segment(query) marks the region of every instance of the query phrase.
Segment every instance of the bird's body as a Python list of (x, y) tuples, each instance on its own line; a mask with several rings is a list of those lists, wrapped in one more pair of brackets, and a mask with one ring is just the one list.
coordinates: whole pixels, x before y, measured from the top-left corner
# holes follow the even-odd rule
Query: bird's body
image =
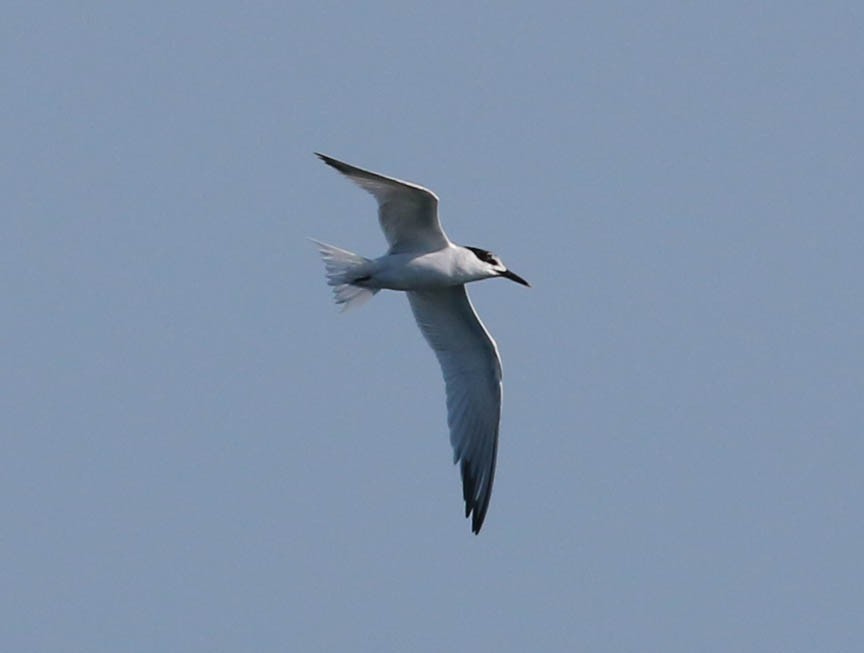
[(364, 287), (405, 291), (418, 290), (425, 290), (448, 287), (482, 279), (489, 278), (484, 269), (478, 269), (476, 256), (469, 250), (451, 244), (441, 249), (431, 252), (405, 253), (387, 254), (371, 261), (365, 273), (369, 278), (358, 283)]
[(354, 167), (318, 153), (323, 161), (349, 177), (378, 200), (380, 224), (390, 245), (388, 253), (376, 259), (369, 259), (316, 240), (325, 263), (329, 285), (333, 286), (336, 302), (344, 308), (360, 304), (382, 289), (405, 291), (419, 328), (437, 356), (445, 378), (449, 426), (455, 461), (461, 463), (466, 516), (472, 515), (472, 530), (478, 534), (488, 508), (495, 468), (501, 407), (501, 365), (496, 344), (476, 314), (465, 289), (464, 283), (501, 276), (528, 286), (528, 282), (507, 269), (495, 255), (485, 250), (454, 245), (441, 228), (437, 213), (438, 198), (431, 191), (413, 184)]

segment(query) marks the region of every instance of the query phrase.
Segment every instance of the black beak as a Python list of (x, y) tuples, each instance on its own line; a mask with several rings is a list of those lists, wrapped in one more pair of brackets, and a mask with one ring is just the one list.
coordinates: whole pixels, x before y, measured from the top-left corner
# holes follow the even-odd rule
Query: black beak
[(507, 278), (513, 281), (523, 285), (527, 287), (531, 287), (529, 283), (524, 279), (518, 275), (509, 270), (506, 270), (502, 272), (501, 271), (500, 276)]

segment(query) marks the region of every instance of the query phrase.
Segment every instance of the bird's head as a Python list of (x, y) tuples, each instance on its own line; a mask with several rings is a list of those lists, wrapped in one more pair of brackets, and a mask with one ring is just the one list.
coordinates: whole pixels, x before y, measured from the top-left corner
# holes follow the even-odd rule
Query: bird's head
[(483, 249), (472, 247), (466, 247), (466, 249), (473, 253), (480, 263), (486, 277), (503, 277), (509, 279), (530, 288), (530, 284), (525, 279), (509, 270), (503, 263), (499, 257), (491, 252)]

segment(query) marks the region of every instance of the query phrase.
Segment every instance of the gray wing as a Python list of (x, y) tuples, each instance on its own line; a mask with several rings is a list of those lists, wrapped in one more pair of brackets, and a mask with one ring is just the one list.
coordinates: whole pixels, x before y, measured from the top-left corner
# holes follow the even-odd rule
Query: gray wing
[(447, 288), (425, 291), (412, 291), (407, 293), (416, 321), (427, 341), (436, 354), (445, 379), (450, 440), (454, 451), (454, 462), (460, 462), (466, 517), (472, 514), (472, 531), (479, 534), (489, 505), (495, 470), (502, 396), (502, 371), (496, 344), (483, 325), (470, 302), (464, 284)]
[(321, 160), (345, 175), (376, 198), (379, 205), (379, 219), (381, 227), (390, 246), (390, 253), (424, 251), (436, 251), (451, 244), (441, 226), (438, 216), (438, 198), (434, 193), (420, 186), (355, 167), (322, 154), (315, 153)]

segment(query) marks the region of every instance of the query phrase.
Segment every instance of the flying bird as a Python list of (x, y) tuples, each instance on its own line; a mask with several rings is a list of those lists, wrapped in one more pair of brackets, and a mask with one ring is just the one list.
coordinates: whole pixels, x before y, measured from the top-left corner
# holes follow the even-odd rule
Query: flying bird
[(383, 289), (405, 291), (417, 324), (438, 359), (445, 380), (449, 430), (455, 463), (460, 463), (466, 518), (472, 516), (472, 532), (479, 533), (488, 509), (495, 471), (502, 399), (502, 371), (497, 346), (472, 306), (465, 287), (466, 283), (496, 277), (506, 278), (526, 286), (531, 284), (507, 268), (495, 254), (483, 249), (456, 245), (445, 234), (438, 217), (438, 197), (431, 191), (418, 185), (356, 167), (316, 152), (318, 157), (374, 196), (378, 204), (379, 222), (390, 248), (385, 255), (372, 260), (314, 239), (324, 261), (328, 283), (332, 287), (336, 303), (344, 309), (361, 304)]

